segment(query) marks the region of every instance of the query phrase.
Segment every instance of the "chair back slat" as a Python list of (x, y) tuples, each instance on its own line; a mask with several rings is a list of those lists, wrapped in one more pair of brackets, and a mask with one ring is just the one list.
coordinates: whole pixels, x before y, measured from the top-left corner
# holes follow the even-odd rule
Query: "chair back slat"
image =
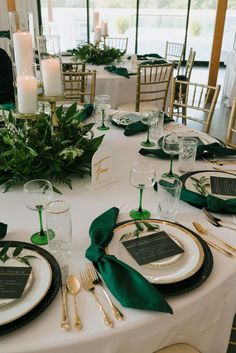
[(67, 72), (63, 72), (64, 89), (65, 95), (65, 101), (76, 101), (80, 103), (93, 103), (94, 101), (96, 85), (96, 71), (84, 71), (86, 72), (78, 71), (71, 71)]
[(227, 129), (226, 144), (231, 147), (236, 148), (235, 138), (236, 130), (235, 124), (236, 120), (236, 96), (233, 101), (230, 117), (228, 127)]
[[(221, 86), (220, 85), (212, 86), (173, 79), (172, 86), (172, 91), (170, 105), (169, 115), (177, 118), (181, 118), (185, 124), (187, 120), (191, 120), (205, 125), (204, 131), (208, 134), (210, 127), (217, 100)], [(205, 120), (195, 117), (194, 111), (203, 111)], [(210, 104), (209, 102), (211, 97), (212, 99)], [(191, 114), (187, 111), (190, 110)]]

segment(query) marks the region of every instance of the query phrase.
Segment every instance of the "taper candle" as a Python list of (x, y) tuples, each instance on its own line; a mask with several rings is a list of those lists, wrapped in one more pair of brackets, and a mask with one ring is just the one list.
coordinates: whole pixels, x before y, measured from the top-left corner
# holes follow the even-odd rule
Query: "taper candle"
[(101, 26), (101, 35), (104, 36), (108, 36), (108, 25), (107, 21), (102, 21)]
[(94, 41), (95, 43), (98, 42), (102, 41), (101, 40), (101, 27), (96, 26), (98, 27), (95, 28)]
[(96, 27), (100, 25), (99, 24), (100, 15), (99, 11), (95, 10), (93, 14), (93, 29), (95, 32)]

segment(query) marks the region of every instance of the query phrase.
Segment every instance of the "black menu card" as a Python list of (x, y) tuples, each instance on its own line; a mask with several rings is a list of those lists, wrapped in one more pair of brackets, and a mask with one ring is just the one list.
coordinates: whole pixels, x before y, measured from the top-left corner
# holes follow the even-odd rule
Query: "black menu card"
[(29, 278), (30, 272), (31, 274), (32, 267), (22, 267), (0, 266), (0, 299), (18, 299), (21, 297), (26, 285)]
[(211, 176), (210, 179), (211, 187), (211, 191), (214, 195), (215, 194), (230, 196), (236, 196), (236, 178), (232, 178), (222, 177)]
[(122, 242), (122, 243), (130, 254), (139, 265), (143, 265), (147, 264), (169, 257), (185, 252), (175, 241), (174, 242), (171, 238), (166, 232), (162, 231), (160, 232), (153, 233), (146, 236)]

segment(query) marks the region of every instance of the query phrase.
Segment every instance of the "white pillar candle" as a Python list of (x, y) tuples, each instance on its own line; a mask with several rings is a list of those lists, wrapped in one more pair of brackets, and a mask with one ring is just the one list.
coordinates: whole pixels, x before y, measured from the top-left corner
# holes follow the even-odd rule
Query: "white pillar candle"
[(33, 66), (33, 52), (32, 37), (31, 33), (25, 32), (16, 32), (14, 33), (13, 34), (13, 42), (15, 61), (16, 66), (17, 76), (26, 75), (31, 75), (33, 74), (32, 70)]
[(108, 36), (108, 25), (106, 21), (102, 21), (101, 26), (101, 35), (104, 36)]
[(44, 94), (47, 96), (59, 96), (63, 94), (62, 84), (61, 69), (60, 62), (59, 58), (49, 58), (41, 60), (41, 69), (43, 84), (44, 90)]
[(33, 114), (37, 112), (37, 79), (33, 76), (29, 76), (25, 75), (23, 76), (18, 76), (17, 79), (17, 93), (18, 111), (23, 114)]
[(48, 0), (48, 20), (49, 22), (53, 22), (53, 13), (52, 0)]
[(97, 11), (95, 10), (93, 14), (93, 29), (95, 32), (96, 27), (99, 26), (99, 21), (100, 15), (99, 11)]
[(101, 40), (101, 27), (98, 27), (98, 25), (95, 29), (94, 42), (97, 43), (95, 42), (100, 42)]

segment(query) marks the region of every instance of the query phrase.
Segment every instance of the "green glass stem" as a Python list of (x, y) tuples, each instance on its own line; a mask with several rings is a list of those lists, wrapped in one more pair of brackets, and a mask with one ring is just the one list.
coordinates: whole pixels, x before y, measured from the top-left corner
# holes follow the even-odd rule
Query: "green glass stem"
[(143, 212), (142, 205), (143, 191), (143, 189), (144, 191), (143, 186), (140, 185), (140, 190), (139, 205), (138, 212), (141, 213)]
[(46, 235), (45, 231), (43, 229), (42, 214), (43, 207), (44, 206), (40, 205), (35, 206), (37, 207), (39, 216), (40, 227), (40, 231), (39, 232), (40, 236), (42, 236)]
[(168, 174), (171, 176), (173, 176), (173, 156), (174, 158), (173, 154), (170, 154), (170, 169)]
[(105, 123), (104, 125), (105, 117), (105, 110), (103, 109), (101, 110), (102, 118), (102, 123), (101, 127), (104, 128), (105, 128)]
[(146, 143), (150, 144), (148, 143), (150, 143), (149, 137), (150, 131), (150, 127), (148, 124), (147, 129), (147, 139)]

